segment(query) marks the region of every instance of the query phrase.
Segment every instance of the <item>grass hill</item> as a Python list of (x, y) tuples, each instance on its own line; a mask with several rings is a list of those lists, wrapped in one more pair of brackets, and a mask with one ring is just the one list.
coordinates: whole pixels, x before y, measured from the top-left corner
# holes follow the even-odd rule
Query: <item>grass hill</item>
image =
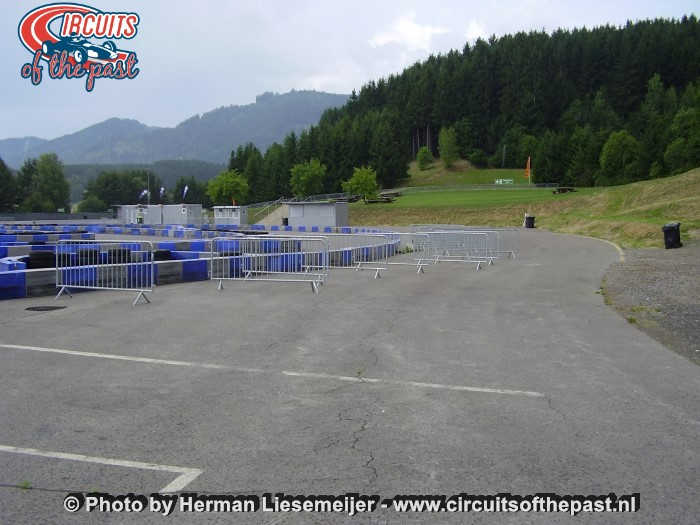
[[(478, 189), (453, 186), (456, 180), (473, 183), (471, 179), (502, 178), (498, 170), (462, 170), (443, 178), (437, 177), (431, 179), (431, 187), (414, 186), (404, 189), (402, 196), (389, 204), (373, 204), (353, 203), (350, 208), (350, 220), (352, 224), (373, 225), (406, 225), (424, 223), (505, 226), (521, 226), (525, 211), (535, 215), (537, 227), (560, 232), (582, 234), (611, 240), (625, 247), (662, 247), (661, 225), (671, 221), (682, 222), (682, 234), (684, 238), (700, 238), (700, 167), (680, 175), (611, 187), (581, 188), (575, 193), (556, 195), (549, 189), (515, 187), (511, 188), (495, 186), (491, 189)], [(418, 175), (418, 181), (427, 180), (431, 175)], [(412, 173), (411, 182), (416, 182)]]
[(410, 162), (408, 172), (409, 178), (404, 185), (408, 187), (443, 186), (451, 186), (481, 184), (494, 184), (495, 179), (512, 179), (515, 185), (527, 185), (528, 181), (524, 176), (524, 169), (481, 169), (473, 167), (468, 161), (461, 159), (457, 160), (451, 168), (445, 168), (442, 162), (437, 158), (426, 170), (420, 170), (416, 161)]

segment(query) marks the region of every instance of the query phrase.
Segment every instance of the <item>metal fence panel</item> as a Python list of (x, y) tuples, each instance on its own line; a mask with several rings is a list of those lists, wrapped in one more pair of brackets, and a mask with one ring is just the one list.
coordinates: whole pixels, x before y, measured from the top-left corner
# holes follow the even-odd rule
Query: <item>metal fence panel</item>
[(428, 234), (430, 238), (430, 245), (432, 256), (434, 263), (447, 262), (454, 262), (476, 264), (476, 270), (480, 269), (482, 263), (493, 264), (493, 257), (488, 257), (488, 242), (487, 235), (483, 233), (477, 233), (457, 231), (437, 231), (435, 232), (421, 232)]
[(133, 302), (134, 306), (142, 297), (147, 303), (151, 303), (145, 292), (152, 292), (154, 283), (153, 244), (148, 241), (126, 242), (122, 240), (59, 240), (55, 247), (56, 275), (56, 286), (59, 290), (56, 299), (64, 293), (70, 295), (70, 289), (82, 289), (136, 291), (137, 295)]
[(396, 266), (411, 266), (416, 268), (416, 274), (424, 273), (425, 266), (435, 263), (431, 239), (429, 233), (413, 232), (392, 232), (389, 237), (395, 242), (396, 246), (395, 254), (400, 259), (406, 259), (408, 260), (389, 261), (385, 264)]
[(518, 251), (519, 229), (510, 227), (494, 228), (471, 227), (459, 225), (412, 225), (413, 230), (418, 232), (423, 231), (461, 231), (469, 233), (485, 233), (489, 235), (488, 244), (488, 254), (490, 257), (499, 258), (505, 257), (510, 258), (516, 258)]
[(218, 237), (211, 240), (210, 267), (210, 279), (218, 281), (218, 290), (223, 289), (223, 280), (290, 282), (309, 283), (314, 293), (318, 293), (319, 286), (323, 285), (328, 276), (329, 257), (328, 242), (324, 237), (312, 236), (266, 236)]
[(324, 233), (324, 237), (328, 238), (330, 254), (330, 268), (352, 269), (356, 271), (369, 270), (374, 271), (374, 279), (381, 278), (381, 271), (386, 270), (389, 257), (395, 254), (398, 241), (392, 238), (391, 234), (379, 233)]

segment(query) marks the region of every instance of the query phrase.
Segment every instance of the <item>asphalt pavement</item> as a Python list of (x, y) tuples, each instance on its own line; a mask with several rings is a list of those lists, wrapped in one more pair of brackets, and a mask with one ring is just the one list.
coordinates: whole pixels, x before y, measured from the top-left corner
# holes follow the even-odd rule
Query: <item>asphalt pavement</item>
[[(442, 262), (418, 276), (411, 267), (391, 267), (375, 280), (372, 272), (333, 270), (320, 294), (313, 295), (307, 283), (230, 282), (218, 293), (215, 281), (158, 286), (149, 303), (131, 307), (132, 294), (124, 292), (88, 292), (57, 300), (47, 297), (0, 301), (0, 521), (4, 523), (457, 523), (697, 523), (700, 456), (700, 369), (635, 328), (605, 304), (599, 290), (604, 271), (621, 256), (613, 246), (597, 240), (538, 231), (507, 232), (518, 239), (519, 256), (476, 271), (473, 265)], [(635, 514), (547, 514), (539, 513), (399, 514), (389, 509), (359, 515), (255, 512), (246, 514), (174, 513), (166, 518), (154, 513), (67, 513), (62, 502), (68, 492), (150, 493), (167, 489), (212, 494), (342, 494), (354, 492), (392, 497), (398, 494), (585, 494), (640, 494), (641, 509)], [(30, 306), (59, 304), (67, 308), (46, 312), (25, 311)]]

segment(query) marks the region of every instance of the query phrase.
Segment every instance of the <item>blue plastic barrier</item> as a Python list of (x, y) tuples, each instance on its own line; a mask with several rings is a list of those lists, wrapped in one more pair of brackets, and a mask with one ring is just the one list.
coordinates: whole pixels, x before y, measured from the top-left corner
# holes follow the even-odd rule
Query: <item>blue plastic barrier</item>
[(298, 226), (297, 231), (302, 232), (306, 232), (306, 226)]
[(171, 251), (171, 255), (174, 260), (196, 259), (200, 259), (200, 253), (195, 251), (178, 250), (176, 251)]
[(190, 244), (190, 250), (193, 251), (197, 251), (202, 252), (206, 251), (205, 241), (191, 241)]
[(34, 241), (48, 241), (48, 235), (46, 234), (33, 234), (32, 239)]
[(194, 281), (207, 280), (208, 278), (207, 260), (199, 260), (197, 261), (187, 261), (182, 263), (182, 277), (183, 281)]
[[(151, 265), (145, 261), (142, 265), (141, 263), (135, 264), (131, 264), (127, 266), (127, 283), (129, 288), (149, 288), (152, 286)], [(157, 265), (154, 265), (154, 273), (153, 277), (155, 280)]]
[(341, 229), (341, 233), (351, 233), (351, 228), (349, 227), (342, 227)]
[(20, 271), (16, 273), (11, 273), (5, 274), (1, 273), (26, 269), (26, 264), (18, 261), (0, 261), (0, 300), (1, 299), (21, 298), (26, 296), (26, 275), (24, 271)]
[(32, 245), (29, 247), (31, 252), (32, 251), (54, 251), (55, 253), (55, 245)]
[(285, 226), (284, 229), (286, 231), (293, 231), (293, 227), (291, 226)]
[(332, 233), (333, 230), (332, 227), (327, 226), (325, 227), (324, 228), (324, 233)]
[(235, 239), (227, 239), (223, 240), (217, 240), (215, 243), (215, 251), (222, 252), (238, 252), (240, 249), (240, 244), (239, 240)]
[(341, 266), (348, 266), (352, 264), (352, 250), (350, 249), (346, 249), (344, 250), (340, 250), (341, 256)]
[(281, 265), (281, 271), (288, 272), (300, 272), (302, 268), (304, 255), (301, 253), (291, 253), (287, 254), (283, 254), (279, 256)]
[(97, 282), (97, 266), (82, 266), (80, 267), (74, 267), (61, 270), (62, 278), (62, 284), (67, 287), (85, 285), (89, 286), (92, 284)]
[(272, 225), (270, 229), (272, 230), (270, 231), (279, 231), (280, 229), (281, 228), (277, 225)]
[[(234, 256), (229, 259), (229, 277), (241, 277), (242, 273), (243, 257), (239, 256)], [(250, 259), (248, 256), (246, 259)]]
[(311, 231), (314, 232), (319, 232), (319, 227), (317, 226), (312, 226)]

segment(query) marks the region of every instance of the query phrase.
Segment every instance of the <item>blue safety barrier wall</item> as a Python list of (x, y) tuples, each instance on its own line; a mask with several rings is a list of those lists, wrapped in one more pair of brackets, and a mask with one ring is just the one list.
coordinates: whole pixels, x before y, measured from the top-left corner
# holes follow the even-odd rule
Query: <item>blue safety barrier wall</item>
[(196, 261), (186, 261), (182, 262), (182, 280), (186, 282), (191, 281), (208, 280), (208, 261), (204, 259)]
[[(56, 251), (56, 245), (52, 242), (62, 238), (71, 239), (94, 239), (94, 234), (103, 232), (120, 233), (127, 231), (149, 234), (151, 229), (157, 235), (160, 230), (140, 225), (126, 226), (62, 226), (50, 228), (42, 226), (40, 231), (34, 234), (26, 233), (30, 228), (12, 225), (9, 229), (20, 233), (8, 233), (8, 227), (0, 228), (0, 271), (8, 272), (8, 268), (26, 270), (25, 262), (3, 259), (13, 255), (13, 250), (22, 250), (24, 255), (34, 251)], [(209, 243), (202, 240), (181, 240), (155, 243), (156, 249), (169, 250), (174, 260), (158, 261), (154, 266), (154, 280), (160, 284), (208, 279), (208, 269)], [(44, 295), (55, 291), (55, 269), (0, 274), (0, 299)], [(261, 245), (264, 255), (262, 265), (269, 271), (300, 271), (303, 265), (319, 255), (296, 253), (299, 248), (278, 239), (266, 239)], [(95, 250), (99, 253), (99, 263), (109, 263), (109, 257), (97, 241), (93, 243), (72, 247), (60, 245), (69, 257), (65, 265), (80, 265), (81, 259), (87, 262)], [(395, 256), (399, 243), (398, 239), (381, 246), (362, 247), (360, 253), (363, 259), (381, 260), (384, 256)], [(95, 279), (99, 266), (85, 266), (74, 269), (66, 268), (62, 270), (69, 284), (73, 276), (75, 282)], [(259, 265), (261, 257), (232, 256), (230, 260), (230, 275), (238, 276), (246, 269)], [(129, 279), (151, 286), (148, 264), (132, 264), (128, 268)], [(330, 250), (328, 265), (333, 266), (346, 266), (352, 263), (352, 249)], [(237, 238), (216, 241), (215, 251), (234, 254), (240, 251), (240, 242)], [(120, 248), (131, 250), (133, 261), (146, 261), (139, 242), (125, 242), (120, 244)], [(196, 232), (177, 229), (167, 226), (161, 231), (172, 236), (192, 238)], [(377, 229), (342, 227), (341, 232), (346, 233), (381, 232)], [(252, 230), (264, 231), (264, 225), (252, 225)], [(217, 236), (216, 230), (204, 232), (205, 236)], [(28, 245), (28, 241), (52, 243), (40, 245)], [(312, 226), (310, 230), (316, 234), (322, 227)], [(238, 225), (217, 226), (211, 227), (230, 229)], [(332, 233), (332, 228), (324, 227), (323, 232)], [(286, 226), (283, 231), (294, 231), (292, 227)], [(89, 233), (77, 233), (78, 227)], [(302, 232), (308, 229), (302, 226), (297, 229)], [(78, 252), (86, 252), (92, 254), (83, 256)], [(197, 236), (201, 237), (202, 231), (196, 231)], [(254, 266), (253, 259), (258, 259)]]
[[(26, 296), (26, 272), (18, 270), (26, 270), (26, 264), (21, 261), (0, 261), (0, 299), (22, 298)], [(14, 272), (12, 273), (1, 273), (3, 272)]]

